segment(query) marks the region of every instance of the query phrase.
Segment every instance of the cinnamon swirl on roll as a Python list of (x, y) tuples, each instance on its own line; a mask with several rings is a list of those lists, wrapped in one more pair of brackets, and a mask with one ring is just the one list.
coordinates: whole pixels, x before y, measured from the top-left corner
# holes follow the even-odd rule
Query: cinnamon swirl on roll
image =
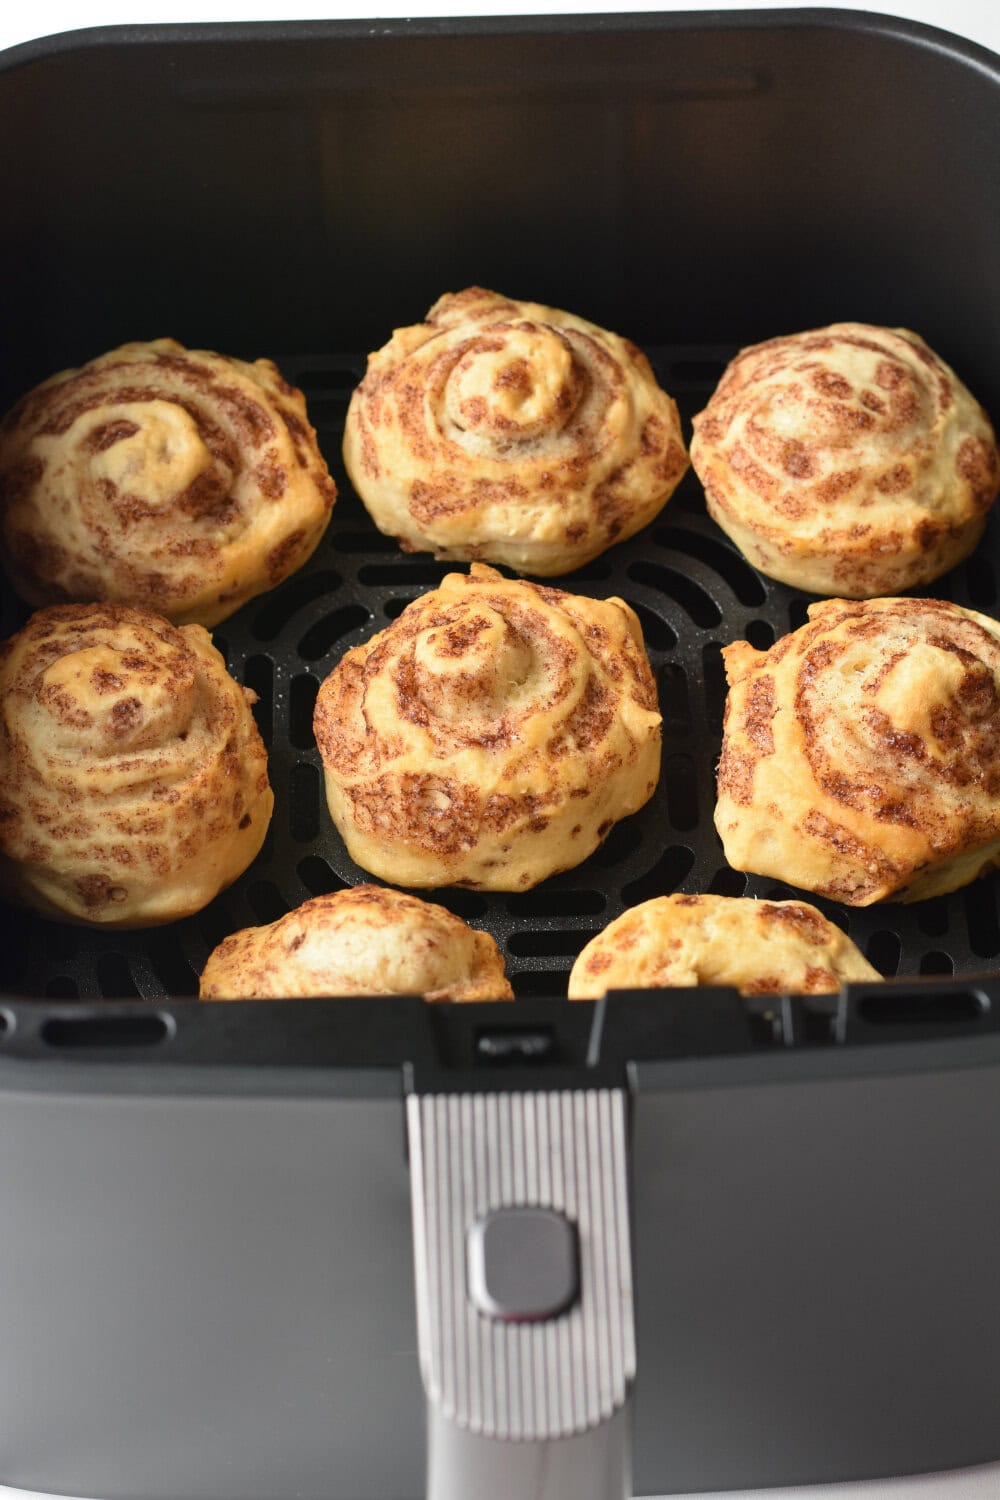
[(55, 606), (38, 612), (0, 651), (0, 894), (52, 917), (115, 928), (152, 926), (197, 912), (249, 865), (262, 844), (273, 806), (265, 750), (251, 713), (252, 695), (230, 677), (206, 630), (198, 626), (176, 627), (145, 609), (121, 604)]
[(761, 901), (712, 895), (673, 895), (650, 899), (614, 920), (582, 949), (571, 970), (568, 991), (570, 1000), (598, 998), (614, 989), (665, 988), (720, 985), (737, 987), (743, 995), (837, 992), (843, 983), (881, 978), (843, 931), (808, 903)]
[(7, 570), (18, 593), (31, 605), (98, 600), (139, 604), (180, 623), (217, 624), (253, 597), (277, 585), (306, 561), (323, 535), (337, 493), (307, 418), (304, 398), (266, 358), (251, 364), (211, 352), (188, 350), (169, 338), (130, 344), (47, 380), (21, 400), (0, 425), (0, 534)]
[(225, 939), (211, 954), (201, 977), (200, 998), (206, 1000), (419, 995), (430, 1001), (482, 1001), (514, 999), (500, 951), (491, 935), (474, 929), (441, 906), (384, 887), (362, 886), (316, 897), (270, 925), (242, 930)]
[(438, 558), (491, 560), (537, 576), (554, 576), (575, 569), (646, 525), (661, 509), (688, 467), (675, 403), (657, 384), (647, 359), (634, 344), (575, 315), (474, 287), (439, 298), (422, 324), (397, 330), (388, 344), (370, 357), (366, 376), (351, 400), (345, 431), (344, 459), (352, 483), (381, 531), (395, 537), (406, 551), (433, 551)]
[(324, 763), (329, 810), (351, 856), (362, 868), (396, 884), (415, 887), (461, 885), (498, 890), (522, 890), (585, 859), (619, 819), (641, 807), (653, 793), (659, 774), (660, 724), (655, 687), (635, 613), (619, 598), (600, 601), (502, 576), (489, 567), (474, 564), (469, 575), (449, 574), (438, 588), (410, 604), (390, 627), (345, 655), (319, 689), (313, 726)]
[(705, 410), (695, 417), (690, 458), (704, 487), (709, 513), (758, 570), (784, 583), (813, 592), (853, 598), (891, 595), (937, 578), (971, 552), (981, 536), (1000, 485), (1000, 456), (989, 418), (955, 374), (915, 333), (856, 323), (842, 323), (746, 348), (732, 361)]
[(729, 683), (715, 820), (729, 863), (859, 907), (889, 898), (912, 902), (962, 887), (1000, 861), (1000, 624), (941, 600), (886, 598), (857, 603), (833, 599), (810, 607), (809, 623), (762, 652), (741, 641), (722, 651)]

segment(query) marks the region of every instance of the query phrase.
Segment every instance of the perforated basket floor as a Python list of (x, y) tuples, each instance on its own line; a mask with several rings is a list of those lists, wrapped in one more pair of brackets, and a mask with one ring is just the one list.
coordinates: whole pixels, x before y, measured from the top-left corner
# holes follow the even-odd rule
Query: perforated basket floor
[[(253, 602), (213, 633), (234, 675), (260, 696), (255, 713), (269, 751), (276, 810), (264, 848), (250, 869), (203, 913), (167, 928), (129, 933), (100, 933), (4, 912), (17, 939), (0, 945), (0, 988), (8, 993), (55, 998), (181, 997), (196, 994), (198, 975), (213, 945), (239, 927), (273, 920), (311, 896), (370, 878), (350, 860), (326, 812), (319, 756), (312, 737), (312, 711), (318, 685), (345, 650), (380, 630), (412, 600), (457, 566), (407, 554), (378, 533), (346, 480), (339, 453), (349, 394), (364, 373), (363, 357), (278, 357), (279, 368), (303, 389), (340, 494), (328, 533), (310, 563), (277, 590)], [(719, 647), (744, 637), (761, 649), (804, 621), (808, 598), (758, 576), (706, 515), (700, 484), (690, 471), (656, 523), (587, 567), (554, 582), (589, 596), (623, 596), (638, 612), (658, 685), (664, 724), (663, 773), (654, 799), (642, 812), (616, 826), (603, 846), (581, 865), (524, 894), (489, 895), (451, 889), (431, 897), (494, 935), (502, 947), (517, 996), (563, 996), (571, 962), (585, 942), (625, 908), (650, 897), (676, 891), (787, 898), (800, 892), (728, 869), (712, 821), (725, 684)], [(952, 895), (909, 907), (890, 905), (857, 911), (809, 898), (850, 934), (884, 976), (995, 971), (1000, 948), (996, 875)], [(691, 415), (704, 405), (733, 349), (713, 347), (649, 350), (662, 384), (677, 398), (689, 437)], [(924, 592), (993, 614), (997, 601), (995, 522), (974, 556)], [(19, 627), (28, 613), (7, 594), (0, 607), (3, 637)]]

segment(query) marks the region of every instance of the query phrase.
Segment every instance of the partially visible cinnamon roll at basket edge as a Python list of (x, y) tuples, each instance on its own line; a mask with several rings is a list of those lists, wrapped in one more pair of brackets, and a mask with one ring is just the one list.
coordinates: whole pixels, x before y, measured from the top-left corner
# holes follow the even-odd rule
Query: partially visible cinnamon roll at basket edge
[(0, 650), (0, 895), (52, 917), (110, 928), (143, 927), (172, 921), (200, 910), (251, 863), (264, 840), (273, 807), (265, 749), (250, 710), (255, 696), (235, 682), (202, 626), (177, 627), (146, 610), (124, 604), (54, 606), (36, 613)]
[(726, 707), (715, 822), (729, 862), (737, 869), (774, 877), (850, 905), (865, 906), (884, 899), (915, 901), (954, 890), (1000, 863), (1000, 623), (937, 599), (886, 598), (860, 602), (833, 600), (810, 606), (808, 623), (763, 652), (741, 641), (722, 650), (730, 689)]
[(704, 488), (708, 512), (759, 571), (789, 585), (820, 594), (856, 598), (893, 595), (934, 580), (969, 554), (978, 543), (1000, 486), (1000, 454), (988, 416), (951, 368), (914, 332), (857, 323), (842, 323), (745, 348), (730, 363), (706, 408), (695, 416), (690, 458)]
[(394, 884), (415, 887), (459, 885), (495, 890), (523, 890), (586, 859), (618, 820), (644, 806), (656, 787), (660, 763), (660, 722), (654, 681), (634, 611), (620, 599), (594, 600), (519, 580), (508, 580), (489, 567), (475, 563), (468, 575), (449, 574), (439, 587), (411, 603), (388, 628), (346, 654), (319, 688), (314, 719), (331, 814), (351, 856), (362, 868)]
[(216, 353), (186, 349), (170, 338), (126, 344), (80, 367), (56, 374), (21, 399), (0, 424), (0, 541), (10, 579), (23, 600), (35, 606), (70, 601), (124, 602), (147, 607), (178, 623), (217, 624), (252, 598), (278, 584), (308, 559), (325, 530), (337, 494), (307, 417), (304, 398), (267, 358), (248, 363)]
[(706, 894), (676, 894), (648, 899), (617, 917), (581, 949), (569, 976), (568, 999), (596, 999), (613, 990), (732, 985), (745, 995), (831, 993), (850, 981), (878, 981), (881, 977), (843, 931), (807, 902), (779, 902)]
[(421, 995), (429, 1001), (493, 1001), (514, 999), (496, 940), (439, 905), (385, 887), (361, 886), (315, 897), (271, 924), (242, 930), (227, 937), (211, 954), (201, 976), (199, 995), (202, 1000), (220, 1000), (368, 996)]
[(474, 287), (440, 297), (421, 324), (396, 330), (388, 344), (370, 356), (367, 373), (351, 400), (345, 429), (344, 458), (351, 481), (380, 530), (394, 537), (407, 551), (430, 551), (440, 558), (496, 561), (537, 577), (570, 572), (636, 532), (659, 514), (688, 466), (676, 405), (657, 383), (646, 357), (632, 342), (570, 313)]

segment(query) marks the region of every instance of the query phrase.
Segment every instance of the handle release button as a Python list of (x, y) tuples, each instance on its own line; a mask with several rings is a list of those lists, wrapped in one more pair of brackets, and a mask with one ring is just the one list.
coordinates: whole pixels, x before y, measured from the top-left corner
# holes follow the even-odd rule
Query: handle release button
[(577, 1298), (579, 1290), (579, 1247), (576, 1227), (559, 1212), (539, 1207), (515, 1207), (492, 1211), (472, 1225), (467, 1238), (468, 1289), (473, 1302), (486, 1315), (508, 1322), (528, 1322), (552, 1319), (565, 1311)]

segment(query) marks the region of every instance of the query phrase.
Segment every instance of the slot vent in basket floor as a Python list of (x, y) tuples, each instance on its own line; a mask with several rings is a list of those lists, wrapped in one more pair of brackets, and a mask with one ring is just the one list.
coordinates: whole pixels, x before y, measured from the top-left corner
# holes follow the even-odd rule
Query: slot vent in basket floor
[[(350, 355), (278, 359), (283, 373), (303, 386), (340, 494), (327, 534), (305, 569), (225, 622), (215, 637), (235, 677), (258, 692), (257, 718), (268, 741), (275, 816), (262, 854), (234, 886), (194, 918), (150, 932), (102, 933), (17, 915), (19, 942), (0, 958), (0, 989), (55, 999), (190, 996), (210, 948), (239, 927), (270, 920), (310, 897), (370, 879), (349, 858), (329, 819), (310, 722), (318, 684), (344, 651), (395, 619), (408, 603), (461, 565), (403, 553), (375, 528), (347, 481), (339, 455), (347, 398), (365, 363)], [(664, 513), (650, 528), (554, 585), (594, 597), (625, 597), (639, 614), (658, 687), (664, 722), (664, 774), (649, 806), (618, 825), (588, 861), (520, 895), (459, 890), (420, 893), (493, 933), (503, 949), (519, 996), (564, 996), (571, 961), (594, 932), (635, 902), (674, 891), (800, 899), (803, 893), (728, 869), (713, 825), (714, 783), (726, 689), (720, 646), (744, 638), (760, 650), (805, 621), (809, 599), (756, 574), (708, 517), (697, 478), (689, 471)], [(929, 903), (851, 911), (808, 897), (850, 934), (884, 975), (963, 975), (995, 967), (1000, 950), (996, 875)], [(688, 436), (691, 415), (703, 407), (731, 349), (651, 351), (669, 386), (672, 376)], [(987, 613), (998, 606), (997, 534), (993, 523), (976, 553), (931, 591)], [(2, 635), (17, 629), (29, 613), (7, 593), (0, 600)]]

